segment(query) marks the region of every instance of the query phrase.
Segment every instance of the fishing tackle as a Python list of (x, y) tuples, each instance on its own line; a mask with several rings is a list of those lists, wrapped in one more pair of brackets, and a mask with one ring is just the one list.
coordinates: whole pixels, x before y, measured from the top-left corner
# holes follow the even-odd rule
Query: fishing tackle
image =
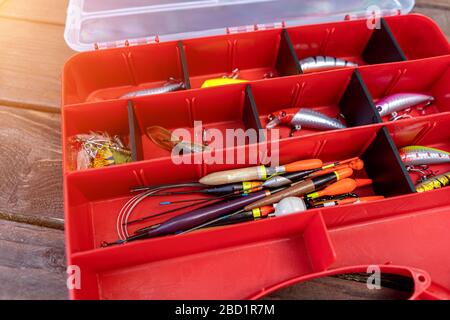
[(314, 207), (314, 205), (322, 204), (323, 203), (329, 201), (334, 201), (343, 200), (349, 198), (357, 198), (360, 196), (352, 192), (350, 193), (340, 194), (325, 196), (323, 196), (319, 198), (313, 199), (304, 197), (309, 207)]
[(416, 191), (422, 193), (420, 192), (424, 192), (442, 188), (450, 185), (450, 172), (448, 172), (431, 178), (424, 181), (416, 185)]
[(158, 204), (161, 206), (165, 206), (183, 203), (204, 202), (202, 201), (208, 200), (219, 199), (223, 199), (223, 197), (219, 196), (215, 196), (217, 197), (202, 198), (186, 199), (182, 200), (170, 201), (163, 201)]
[(381, 200), (385, 199), (384, 196), (371, 196), (367, 197), (353, 197), (340, 200), (327, 201), (316, 204), (313, 205), (313, 208), (319, 208), (328, 207), (347, 204), (353, 204), (363, 202), (368, 202)]
[(372, 184), (372, 179), (354, 179), (346, 178), (332, 184), (328, 186), (324, 189), (308, 194), (305, 196), (308, 200), (312, 200), (329, 196), (334, 196), (342, 194), (350, 194), (358, 188), (364, 187)]
[(353, 67), (357, 67), (358, 64), (348, 61), (334, 57), (326, 56), (312, 56), (298, 61), (304, 74), (314, 72), (325, 71), (340, 68)]
[(275, 206), (264, 206), (266, 207), (256, 208), (249, 211), (240, 211), (233, 215), (229, 215), (219, 218), (217, 222), (212, 223), (208, 223), (207, 227), (216, 227), (245, 222), (254, 221), (266, 218), (270, 216), (275, 210)]
[(234, 84), (241, 83), (245, 83), (249, 81), (245, 80), (238, 79), (239, 75), (239, 69), (235, 69), (231, 74), (227, 75), (225, 75), (221, 78), (208, 79), (202, 84), (201, 88), (206, 88), (220, 86)]
[[(226, 194), (236, 192), (241, 193), (252, 192), (263, 186), (263, 182), (257, 181), (252, 182), (243, 182), (224, 185), (213, 187), (209, 187), (205, 188), (205, 185), (199, 183), (198, 186), (203, 188), (202, 189), (186, 191), (174, 192), (169, 192), (159, 193), (155, 196), (162, 196), (160, 195), (167, 196), (179, 195), (198, 194)], [(132, 192), (140, 191), (144, 191), (152, 187), (137, 187), (132, 189)]]
[(130, 92), (120, 97), (122, 99), (126, 99), (139, 97), (146, 96), (156, 95), (166, 93), (177, 91), (181, 90), (186, 88), (185, 87), (184, 82), (177, 80), (173, 78), (169, 78), (169, 80), (162, 86), (161, 87), (145, 89), (136, 91)]
[(158, 126), (153, 126), (146, 129), (146, 133), (149, 139), (158, 146), (170, 152), (176, 151), (177, 153), (181, 151), (184, 154), (195, 153), (199, 153), (203, 152), (209, 148), (206, 144), (201, 144), (185, 141), (174, 135), (166, 129)]
[(371, 179), (365, 179), (357, 178), (353, 180), (357, 181), (356, 182), (357, 186), (357, 188), (361, 188), (372, 185), (373, 184), (373, 180)]
[(247, 215), (255, 210), (264, 210), (268, 212), (268, 213), (264, 218), (275, 216), (279, 216), (288, 215), (294, 213), (298, 213), (306, 210), (307, 208), (305, 203), (303, 199), (296, 197), (289, 197), (280, 201), (279, 203), (272, 206), (267, 206), (260, 208), (256, 208), (249, 211), (245, 211), (241, 210), (215, 219), (207, 222), (199, 226), (192, 228), (181, 233), (185, 233), (194, 231), (203, 228), (217, 226), (227, 225), (227, 221), (233, 220), (237, 217), (241, 216), (242, 214)]
[(298, 109), (294, 108), (289, 108), (289, 109), (278, 111), (269, 115), (268, 118), (269, 122), (266, 126), (267, 129), (272, 129), (280, 125), (285, 125), (291, 127), (291, 137), (294, 132), (301, 130), (303, 127), (316, 130), (330, 130), (343, 129), (348, 128), (338, 120), (329, 117), (323, 114), (313, 110), (305, 108)]
[[(167, 214), (193, 207), (197, 207), (201, 205), (206, 205), (210, 203), (217, 202), (235, 195), (225, 195), (218, 198), (209, 199), (207, 198), (203, 201), (170, 210), (138, 219), (133, 221), (129, 221), (129, 218), (139, 204), (147, 198), (166, 190), (174, 188), (198, 187), (200, 183), (179, 183), (181, 184), (164, 185), (160, 185), (150, 188), (148, 186), (146, 191), (136, 195), (126, 202), (119, 212), (116, 222), (116, 226), (118, 237), (123, 240), (129, 237), (127, 226), (130, 224), (142, 221)], [(104, 242), (101, 246), (107, 246)]]
[(407, 146), (399, 149), (401, 159), (406, 166), (427, 165), (438, 164), (450, 162), (450, 152), (433, 148), (421, 146)]
[(248, 204), (268, 196), (274, 193), (281, 191), (282, 189), (271, 191), (266, 190), (242, 197), (224, 202), (201, 208), (176, 216), (161, 223), (145, 228), (145, 230), (140, 230), (134, 235), (125, 239), (119, 240), (113, 243), (105, 243), (104, 246), (108, 246), (117, 244), (121, 244), (132, 241), (178, 233), (198, 226), (210, 220), (213, 220), (243, 207)]
[(294, 213), (302, 212), (307, 210), (307, 207), (305, 202), (302, 198), (296, 197), (287, 197), (283, 199), (280, 202), (275, 205), (275, 209), (274, 216), (280, 217)]
[(206, 198), (203, 200), (198, 200), (191, 204), (180, 207), (173, 209), (153, 214), (129, 221), (125, 221), (122, 226), (126, 226), (134, 224), (165, 215), (189, 208), (198, 206), (202, 204), (206, 204), (203, 206), (198, 207), (201, 208), (206, 207), (211, 203), (218, 202), (229, 199), (234, 198), (238, 196), (242, 196), (242, 195), (234, 193), (230, 194), (228, 194), (220, 196), (210, 198)]
[[(414, 107), (425, 103), (425, 106), (418, 110), (424, 112), (424, 108), (429, 105), (434, 101), (434, 97), (428, 95), (413, 93), (398, 93), (390, 95), (379, 100), (376, 104), (376, 108), (382, 118), (383, 117), (388, 115), (392, 115), (390, 120), (393, 121), (398, 120), (404, 118), (404, 116), (399, 116), (397, 112)], [(411, 110), (407, 110), (408, 113)]]
[(265, 181), (262, 185), (263, 188), (275, 188), (292, 184), (306, 178), (311, 178), (327, 174), (337, 170), (348, 168), (358, 171), (363, 169), (364, 163), (361, 159), (357, 158), (353, 158), (348, 160), (340, 162), (336, 162), (332, 164), (324, 166), (320, 168), (285, 174), (275, 176)]
[(406, 168), (408, 172), (413, 173), (418, 173), (420, 176), (420, 182), (422, 182), (436, 175), (434, 171), (429, 168), (430, 167), (426, 165), (423, 165), (419, 166), (407, 166)]
[(346, 168), (350, 168), (354, 170), (355, 171), (359, 171), (363, 169), (364, 167), (364, 163), (361, 159), (357, 158), (355, 158), (357, 159), (350, 162), (351, 163), (343, 164), (339, 165), (333, 168), (324, 169), (317, 172), (313, 173), (308, 177), (311, 178), (319, 176), (330, 173), (334, 171)]
[(306, 198), (313, 199), (320, 198), (326, 196), (331, 196), (339, 194), (348, 193), (353, 192), (357, 187), (357, 183), (354, 179), (346, 178), (347, 179), (343, 179), (332, 184), (325, 188), (325, 189), (310, 193), (305, 196)]
[(315, 191), (329, 184), (345, 178), (349, 177), (353, 174), (353, 170), (350, 168), (346, 168), (326, 175), (298, 182), (280, 192), (263, 198), (257, 201), (246, 206), (244, 210), (249, 210), (260, 207), (270, 205), (276, 203), (280, 201), (284, 198), (294, 196), (298, 197)]
[(282, 174), (282, 173), (308, 170), (322, 167), (323, 163), (320, 159), (309, 159), (295, 162), (281, 166), (273, 167), (258, 166), (217, 172), (207, 175), (199, 180), (200, 183), (207, 185), (221, 185), (245, 181), (260, 180), (265, 180), (274, 175)]

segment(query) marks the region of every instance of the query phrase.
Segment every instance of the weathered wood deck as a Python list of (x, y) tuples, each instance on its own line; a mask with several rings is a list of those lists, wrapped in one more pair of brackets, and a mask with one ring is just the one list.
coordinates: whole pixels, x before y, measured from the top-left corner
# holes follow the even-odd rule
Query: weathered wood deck
[[(65, 61), (74, 53), (65, 44), (63, 37), (67, 0), (0, 0), (0, 190), (0, 299), (66, 299), (63, 218), (62, 161), (60, 134), (60, 72)], [(342, 299), (365, 298), (365, 294), (353, 284), (333, 279), (322, 279), (309, 289), (302, 291), (306, 298), (315, 298), (319, 289), (322, 297)], [(415, 11), (432, 16), (450, 36), (450, 0), (419, 0)]]

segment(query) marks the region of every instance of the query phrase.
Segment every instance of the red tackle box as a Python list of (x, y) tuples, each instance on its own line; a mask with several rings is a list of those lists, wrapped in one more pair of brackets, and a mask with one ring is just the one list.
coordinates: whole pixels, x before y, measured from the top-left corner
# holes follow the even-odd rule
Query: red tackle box
[[(376, 5), (368, 8), (364, 1), (248, 0), (189, 1), (163, 0), (128, 0), (114, 1), (70, 0), (65, 38), (72, 48), (81, 51), (66, 63), (62, 77), (62, 126), (66, 239), (68, 264), (80, 266), (82, 287), (70, 291), (71, 299), (243, 299), (259, 297), (295, 279), (304, 279), (346, 271), (359, 271), (362, 265), (395, 265), (413, 268), (406, 272), (427, 292), (413, 297), (450, 299), (450, 187), (420, 194), (415, 192), (416, 175), (407, 173), (397, 148), (410, 145), (424, 145), (450, 151), (450, 46), (444, 34), (432, 20), (422, 15), (408, 14), (414, 4), (414, 0), (370, 1)], [(130, 188), (142, 185), (154, 185), (196, 181), (208, 173), (247, 166), (243, 164), (174, 164), (168, 152), (157, 147), (144, 134), (148, 126), (193, 129), (194, 121), (202, 121), (204, 126), (224, 132), (228, 129), (264, 129), (269, 114), (281, 108), (313, 108), (329, 116), (344, 115), (348, 129), (332, 131), (301, 130), (290, 137), (288, 128), (282, 129), (280, 139), (274, 142), (269, 135), (260, 138), (268, 145), (278, 144), (281, 164), (315, 157), (327, 162), (359, 156), (365, 161), (365, 169), (357, 177), (373, 179), (373, 185), (357, 192), (363, 195), (384, 195), (386, 199), (373, 202), (309, 210), (303, 213), (177, 235), (150, 239), (102, 249), (101, 242), (117, 240), (116, 221), (120, 209), (132, 196)], [(129, 137), (134, 162), (122, 165), (77, 171), (72, 163), (70, 137), (99, 130)], [(423, 114), (413, 113), (413, 118), (391, 122), (379, 116), (373, 102), (389, 94), (406, 91), (432, 94), (436, 102)], [(334, 56), (358, 63), (358, 67), (304, 74), (298, 59), (316, 55)], [(119, 99), (123, 94), (134, 90), (161, 86), (171, 77), (182, 80), (187, 90), (130, 99)], [(204, 80), (230, 73), (238, 68), (242, 77), (250, 82), (204, 89), (200, 88)], [(134, 212), (135, 217), (164, 210), (158, 204), (167, 198), (147, 198)], [(252, 153), (258, 146), (244, 144), (230, 151)], [(435, 167), (441, 173), (450, 171), (448, 163)], [(176, 213), (151, 221), (158, 223)], [(377, 28), (369, 28), (370, 23), (378, 23)], [(373, 20), (374, 13), (383, 17)]]

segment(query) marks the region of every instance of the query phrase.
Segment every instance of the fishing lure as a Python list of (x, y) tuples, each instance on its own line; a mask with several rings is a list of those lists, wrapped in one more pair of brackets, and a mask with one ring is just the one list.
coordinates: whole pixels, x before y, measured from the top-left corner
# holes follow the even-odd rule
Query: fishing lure
[(157, 145), (162, 148), (170, 152), (174, 151), (177, 152), (181, 151), (183, 154), (196, 153), (200, 153), (206, 151), (209, 147), (205, 144), (200, 144), (184, 141), (178, 137), (174, 135), (166, 129), (158, 126), (153, 126), (146, 129), (146, 133), (150, 140)]
[[(434, 97), (428, 95), (413, 93), (396, 93), (383, 98), (379, 100), (376, 104), (376, 108), (379, 113), (381, 117), (392, 115), (390, 120), (396, 120), (407, 117), (412, 117), (408, 115), (399, 116), (397, 112), (414, 107), (425, 103), (425, 107), (424, 107), (418, 110), (423, 112), (423, 111), (426, 106), (428, 106), (434, 101)], [(411, 110), (407, 110), (407, 114), (408, 112)]]
[(308, 73), (315, 72), (324, 71), (341, 68), (352, 67), (357, 67), (358, 64), (348, 61), (334, 57), (326, 56), (315, 56), (311, 57), (299, 60), (300, 65), (302, 69), (303, 73)]
[(274, 113), (270, 114), (268, 118), (269, 122), (266, 126), (267, 129), (272, 129), (279, 125), (286, 125), (292, 127), (291, 137), (295, 131), (299, 131), (303, 127), (316, 130), (326, 130), (343, 129), (348, 128), (337, 119), (333, 119), (321, 113), (305, 108), (301, 108), (300, 110), (292, 108), (289, 109), (278, 111)]
[(450, 162), (450, 152), (433, 148), (422, 146), (408, 146), (402, 148), (399, 150), (400, 156), (403, 162), (406, 166), (427, 165), (437, 164)]
[(208, 79), (202, 84), (201, 88), (207, 88), (226, 85), (234, 84), (239, 83), (244, 83), (249, 81), (245, 80), (238, 79), (239, 75), (239, 69), (235, 69), (231, 74), (227, 75), (225, 75), (221, 78)]
[(181, 90), (186, 88), (185, 87), (184, 82), (177, 80), (173, 78), (170, 78), (163, 86), (155, 88), (152, 88), (146, 89), (130, 92), (120, 97), (121, 99), (130, 98), (134, 98), (138, 97), (155, 95), (172, 92)]
[(450, 185), (450, 172), (445, 173), (428, 179), (416, 185), (416, 191), (422, 193), (420, 192), (424, 192), (442, 188)]

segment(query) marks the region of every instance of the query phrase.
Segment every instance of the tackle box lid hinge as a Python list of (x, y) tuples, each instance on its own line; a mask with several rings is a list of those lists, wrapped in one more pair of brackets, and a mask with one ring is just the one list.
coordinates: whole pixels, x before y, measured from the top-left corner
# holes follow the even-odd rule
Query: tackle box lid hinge
[(260, 24), (248, 25), (233, 27), (227, 27), (225, 31), (227, 35), (228, 34), (233, 34), (238, 33), (251, 32), (261, 30), (266, 30), (283, 28), (287, 25), (286, 24), (284, 20), (280, 22), (272, 23)]
[(400, 15), (402, 14), (402, 10), (400, 9), (382, 10), (382, 11), (376, 6), (372, 7), (374, 8), (369, 7), (367, 11), (363, 14), (361, 14), (349, 13), (344, 15), (344, 19), (345, 21), (356, 20), (366, 19), (369, 21), (374, 19), (378, 19), (378, 20), (384, 17)]
[(116, 48), (127, 47), (141, 45), (156, 43), (160, 42), (159, 36), (157, 34), (156, 36), (141, 38), (131, 40), (117, 41), (113, 41), (101, 43), (95, 43), (94, 45), (94, 49), (97, 50)]

